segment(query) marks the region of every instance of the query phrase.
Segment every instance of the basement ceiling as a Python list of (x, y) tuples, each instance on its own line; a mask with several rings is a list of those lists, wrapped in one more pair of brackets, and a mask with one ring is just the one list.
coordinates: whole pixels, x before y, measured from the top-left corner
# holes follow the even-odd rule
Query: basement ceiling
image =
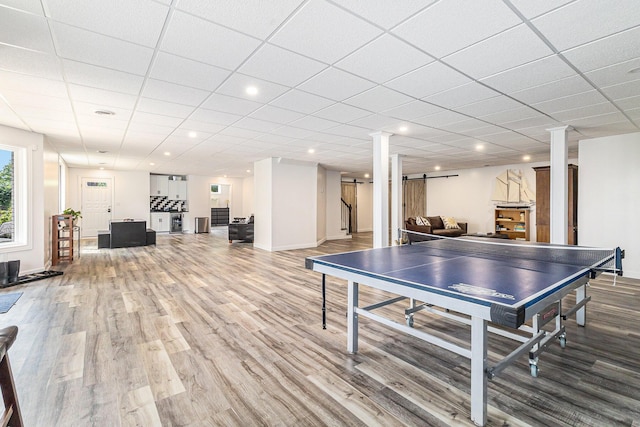
[(199, 0), (0, 0), (0, 124), (44, 134), (70, 167), (139, 170), (160, 173), (239, 177), (250, 175), (254, 161), (274, 157), (313, 162), (353, 177), (372, 172), (372, 131), (392, 132), (389, 152), (402, 154), (405, 174), (549, 160), (549, 128), (569, 125), (569, 156), (577, 156), (577, 140), (639, 131), (640, 111), (640, 3), (636, 0), (601, 1), (459, 0), (423, 1), (345, 0), (209, 1)]

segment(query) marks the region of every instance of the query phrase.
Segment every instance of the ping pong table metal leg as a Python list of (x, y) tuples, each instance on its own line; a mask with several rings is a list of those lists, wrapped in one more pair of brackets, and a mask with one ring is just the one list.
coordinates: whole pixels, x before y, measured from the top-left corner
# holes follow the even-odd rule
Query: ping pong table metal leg
[(322, 297), (322, 328), (326, 330), (326, 274), (322, 274), (322, 285), (321, 289)]
[(347, 351), (354, 354), (358, 351), (358, 315), (356, 312), (356, 307), (358, 307), (358, 283), (349, 280), (348, 285), (347, 330)]
[[(586, 326), (586, 305), (578, 309), (576, 313), (576, 321), (577, 325), (582, 326)], [(586, 297), (586, 290), (587, 284), (584, 284), (576, 289), (576, 305), (583, 301)]]
[(484, 426), (487, 418), (487, 377), (486, 373), (487, 359), (487, 321), (477, 316), (472, 316), (471, 321), (471, 419), (477, 426)]

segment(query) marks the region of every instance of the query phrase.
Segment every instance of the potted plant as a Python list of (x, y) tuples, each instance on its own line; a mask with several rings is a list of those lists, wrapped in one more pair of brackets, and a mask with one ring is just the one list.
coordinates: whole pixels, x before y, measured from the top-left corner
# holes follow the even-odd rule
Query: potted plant
[(82, 218), (81, 212), (79, 211), (75, 211), (74, 209), (70, 208), (66, 208), (63, 212), (64, 215), (71, 215), (72, 219), (72, 221), (75, 225), (77, 219), (80, 218)]

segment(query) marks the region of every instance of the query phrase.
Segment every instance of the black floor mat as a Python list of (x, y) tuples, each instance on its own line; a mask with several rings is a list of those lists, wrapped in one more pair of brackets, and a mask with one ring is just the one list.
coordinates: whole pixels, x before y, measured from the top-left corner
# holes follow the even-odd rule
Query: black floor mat
[(18, 285), (34, 281), (56, 276), (64, 274), (61, 271), (47, 270), (46, 271), (19, 276), (17, 281), (8, 284), (0, 287), (4, 288)]

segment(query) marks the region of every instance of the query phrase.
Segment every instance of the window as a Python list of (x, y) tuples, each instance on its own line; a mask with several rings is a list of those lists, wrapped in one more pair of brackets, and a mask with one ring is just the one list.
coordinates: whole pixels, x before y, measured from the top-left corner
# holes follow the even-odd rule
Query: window
[(9, 242), (14, 242), (14, 154), (12, 150), (0, 149), (0, 243)]
[(27, 245), (28, 239), (27, 232), (30, 213), (27, 205), (28, 199), (29, 177), (27, 172), (28, 150), (23, 147), (0, 145), (0, 252), (12, 251), (19, 247)]

